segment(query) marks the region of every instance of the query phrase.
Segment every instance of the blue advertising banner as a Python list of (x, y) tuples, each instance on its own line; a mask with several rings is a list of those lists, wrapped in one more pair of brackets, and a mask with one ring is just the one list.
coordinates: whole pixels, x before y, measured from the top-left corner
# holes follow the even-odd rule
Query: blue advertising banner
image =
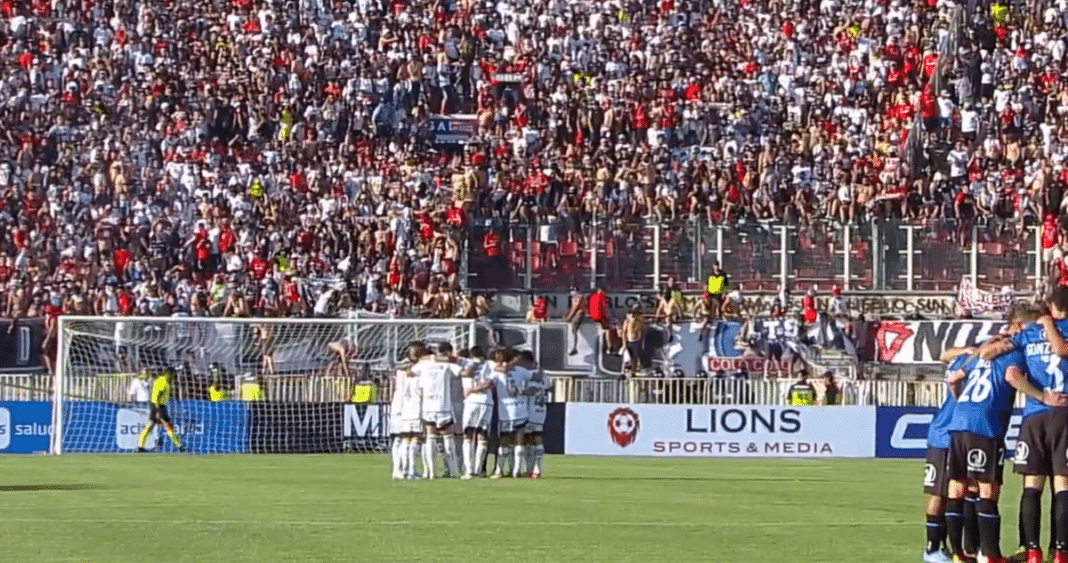
[[(933, 407), (879, 407), (877, 411), (876, 424), (876, 458), (924, 458), (926, 454), (926, 438), (929, 426), (938, 409)], [(1020, 423), (1022, 419), (1021, 411), (1016, 410), (1011, 418), (1006, 439), (1006, 455), (1011, 458), (1016, 445)]]
[(0, 453), (40, 453), (49, 451), (52, 426), (51, 417), (51, 402), (0, 402)]
[[(99, 402), (73, 402), (66, 404), (64, 427), (78, 431), (65, 433), (63, 447), (65, 452), (101, 453), (135, 451), (138, 446), (138, 436), (150, 420), (147, 406), (140, 404), (118, 404)], [(194, 400), (169, 402), (168, 411), (177, 433), (190, 453), (244, 453), (249, 451), (248, 406), (240, 402), (213, 402)], [(147, 440), (146, 448), (152, 451), (169, 452), (176, 450), (161, 426), (157, 425)]]

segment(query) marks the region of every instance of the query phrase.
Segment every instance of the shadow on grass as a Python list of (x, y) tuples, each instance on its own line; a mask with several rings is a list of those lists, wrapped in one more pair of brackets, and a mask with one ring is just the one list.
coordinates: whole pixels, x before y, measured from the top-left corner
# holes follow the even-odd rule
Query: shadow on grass
[(84, 484), (35, 484), (33, 485), (0, 485), (0, 492), (46, 491), (67, 491), (90, 490), (100, 490), (106, 488), (100, 485)]
[(819, 478), (743, 478), (721, 477), (662, 477), (650, 476), (628, 477), (594, 476), (574, 476), (552, 475), (551, 480), (578, 480), (601, 481), (693, 481), (716, 482), (788, 482), (792, 483), (799, 482), (829, 482), (832, 480)]

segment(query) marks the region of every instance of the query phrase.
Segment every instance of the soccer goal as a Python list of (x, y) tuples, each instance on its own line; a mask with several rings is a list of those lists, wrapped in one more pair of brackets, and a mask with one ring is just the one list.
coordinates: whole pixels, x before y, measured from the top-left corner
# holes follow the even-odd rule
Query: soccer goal
[(410, 342), (450, 343), (456, 351), (474, 345), (474, 321), (364, 318), (344, 319), (288, 319), (92, 317), (62, 316), (58, 323), (58, 354), (53, 391), (51, 453), (128, 452), (143, 446), (148, 451), (166, 452), (178, 449), (160, 424), (142, 438), (142, 430), (149, 426), (149, 398), (154, 377), (168, 367), (172, 372), (167, 412), (182, 446), (191, 453), (271, 453), (381, 451), (388, 449), (389, 379), (398, 364), (403, 363)]

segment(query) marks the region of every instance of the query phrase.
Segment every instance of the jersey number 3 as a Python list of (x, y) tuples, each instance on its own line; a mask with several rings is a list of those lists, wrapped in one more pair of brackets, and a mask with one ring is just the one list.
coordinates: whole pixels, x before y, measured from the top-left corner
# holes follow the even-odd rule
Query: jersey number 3
[(980, 403), (984, 401), (990, 396), (993, 386), (991, 380), (991, 371), (989, 367), (976, 367), (969, 378), (965, 387), (957, 401), (963, 403), (967, 402)]
[(1052, 382), (1052, 389), (1056, 391), (1062, 391), (1064, 388), (1064, 374), (1060, 366), (1061, 358), (1055, 355), (1050, 355), (1046, 357), (1047, 367), (1045, 372), (1049, 375)]

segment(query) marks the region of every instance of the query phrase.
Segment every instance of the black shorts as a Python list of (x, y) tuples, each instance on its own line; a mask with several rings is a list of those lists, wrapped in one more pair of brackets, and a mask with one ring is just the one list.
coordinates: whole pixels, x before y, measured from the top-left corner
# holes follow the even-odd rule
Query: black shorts
[(949, 478), (948, 473), (949, 449), (928, 447), (926, 457), (926, 461), (924, 477), (924, 492), (933, 496), (948, 497), (948, 488)]
[(171, 420), (168, 413), (166, 405), (159, 406), (155, 405), (150, 405), (150, 422), (154, 424), (172, 424)]
[(781, 361), (784, 354), (784, 350), (781, 344), (776, 342), (768, 343), (768, 359), (777, 361)]
[(953, 432), (949, 451), (948, 474), (949, 479), (958, 481), (971, 480), (987, 483), (1003, 484), (1004, 457), (1005, 451), (1003, 439), (997, 439), (981, 436), (967, 432)]
[(1022, 421), (1013, 462), (1015, 474), (1044, 476), (1051, 475), (1068, 475), (1068, 408), (1052, 408), (1043, 412), (1031, 415)]

